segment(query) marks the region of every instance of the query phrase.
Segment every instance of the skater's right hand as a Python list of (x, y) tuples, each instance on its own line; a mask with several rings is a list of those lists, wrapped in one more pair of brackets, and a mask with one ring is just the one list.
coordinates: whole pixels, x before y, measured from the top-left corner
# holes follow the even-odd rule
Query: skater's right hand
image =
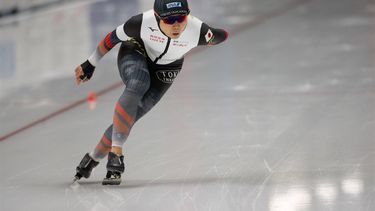
[(79, 83), (83, 83), (91, 79), (92, 76), (94, 72), (95, 68), (87, 59), (86, 61), (76, 68), (75, 70), (76, 84), (79, 85), (81, 84)]

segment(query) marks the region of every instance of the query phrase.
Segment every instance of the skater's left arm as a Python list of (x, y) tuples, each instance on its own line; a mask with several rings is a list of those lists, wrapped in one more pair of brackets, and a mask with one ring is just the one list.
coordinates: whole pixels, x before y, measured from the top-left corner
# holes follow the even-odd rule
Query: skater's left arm
[(217, 29), (209, 26), (205, 23), (202, 23), (200, 33), (200, 37), (198, 45), (216, 45), (224, 41), (228, 38), (228, 32), (222, 29)]

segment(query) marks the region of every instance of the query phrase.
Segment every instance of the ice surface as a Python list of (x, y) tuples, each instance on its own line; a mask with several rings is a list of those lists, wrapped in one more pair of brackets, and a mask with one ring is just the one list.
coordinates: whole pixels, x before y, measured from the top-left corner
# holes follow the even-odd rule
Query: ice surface
[[(111, 121), (115, 102), (123, 89), (118, 88), (99, 96), (95, 110), (90, 110), (88, 104), (83, 103), (53, 118), (0, 142), (0, 210), (177, 210), (181, 211), (204, 210), (260, 210), (277, 211), (324, 210), (374, 210), (374, 129), (375, 123), (373, 14), (373, 4), (364, 0), (321, 0), (301, 1), (300, 5), (275, 16), (272, 12), (293, 2), (285, 0), (239, 0), (235, 1), (205, 1), (201, 4), (191, 0), (192, 13), (212, 25), (228, 28), (232, 37), (220, 46), (203, 48), (187, 56), (183, 70), (161, 102), (135, 126), (125, 146), (126, 171), (123, 184), (115, 187), (102, 186), (101, 182), (105, 175), (105, 159), (94, 171), (91, 178), (72, 184), (75, 168), (84, 154), (93, 148)], [(116, 53), (111, 53), (100, 64), (91, 82), (79, 87), (74, 86), (73, 73), (74, 67), (85, 59), (101, 37), (132, 15), (147, 6), (147, 2), (110, 1), (66, 7), (47, 13), (37, 14), (35, 18), (0, 27), (0, 45), (14, 56), (15, 66), (12, 74), (0, 79), (0, 137), (83, 98), (91, 91), (99, 91), (119, 81), (115, 60)], [(261, 16), (263, 20), (257, 24), (243, 23), (243, 17), (255, 22)], [(241, 12), (234, 18), (236, 9)]]

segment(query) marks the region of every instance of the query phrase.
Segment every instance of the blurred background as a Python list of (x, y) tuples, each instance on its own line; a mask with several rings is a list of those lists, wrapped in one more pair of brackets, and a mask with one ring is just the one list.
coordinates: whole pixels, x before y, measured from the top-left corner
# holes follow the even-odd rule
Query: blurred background
[(247, 210), (293, 211), (306, 210), (375, 210), (375, 204), (372, 199), (375, 195), (375, 110), (374, 29), (375, 1), (368, 0), (189, 0), (192, 14), (213, 27), (227, 29), (230, 39), (218, 46), (197, 48), (187, 55), (182, 72), (160, 103), (135, 126), (125, 146), (125, 161), (127, 168), (122, 185), (118, 187), (102, 187), (101, 181), (105, 174), (105, 159), (89, 179), (81, 181), (79, 185), (71, 185), (76, 166), (85, 153), (91, 151), (111, 122), (114, 106), (124, 87), (118, 74), (116, 63), (118, 46), (103, 58), (97, 68), (92, 81), (77, 87), (74, 80), (74, 68), (85, 61), (105, 35), (132, 16), (152, 8), (153, 0), (0, 0), (0, 210)]

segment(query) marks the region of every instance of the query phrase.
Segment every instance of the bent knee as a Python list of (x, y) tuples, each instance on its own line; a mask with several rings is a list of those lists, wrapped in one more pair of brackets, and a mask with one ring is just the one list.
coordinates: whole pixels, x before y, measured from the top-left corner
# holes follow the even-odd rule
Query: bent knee
[(150, 87), (150, 78), (148, 75), (148, 77), (141, 79), (131, 79), (127, 81), (126, 86), (126, 90), (131, 92), (134, 93), (139, 96), (143, 96), (148, 90)]

